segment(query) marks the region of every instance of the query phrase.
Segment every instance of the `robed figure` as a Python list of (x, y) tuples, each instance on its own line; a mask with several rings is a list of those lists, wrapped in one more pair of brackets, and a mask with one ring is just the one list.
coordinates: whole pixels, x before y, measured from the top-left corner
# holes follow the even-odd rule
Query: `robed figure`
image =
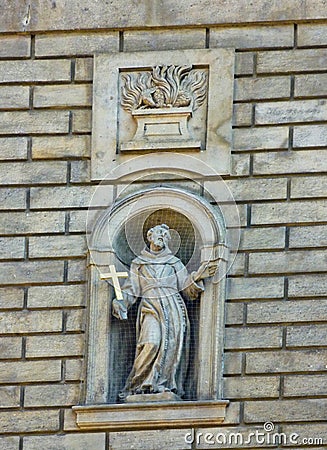
[(190, 326), (186, 307), (181, 294), (192, 300), (196, 299), (204, 289), (203, 279), (214, 274), (217, 267), (217, 262), (203, 263), (196, 272), (189, 273), (179, 258), (173, 255), (169, 248), (168, 243), (170, 238), (169, 227), (163, 223), (148, 230), (147, 239), (149, 244), (131, 264), (129, 280), (122, 286), (123, 296), (122, 300), (113, 299), (113, 315), (119, 319), (126, 320), (128, 308), (141, 298), (137, 316), (136, 331), (137, 344), (133, 366), (120, 397), (123, 399), (130, 395), (170, 392), (182, 397), (184, 393), (183, 386), (188, 366)]

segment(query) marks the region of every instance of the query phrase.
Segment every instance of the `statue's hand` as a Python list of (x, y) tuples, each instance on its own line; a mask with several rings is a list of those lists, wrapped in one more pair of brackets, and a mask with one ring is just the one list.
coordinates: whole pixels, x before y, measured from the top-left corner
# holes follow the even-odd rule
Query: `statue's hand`
[(216, 259), (215, 260), (207, 261), (203, 262), (195, 273), (194, 276), (194, 280), (197, 281), (210, 277), (214, 276), (217, 270), (219, 261), (220, 260)]
[(112, 303), (112, 312), (113, 316), (120, 320), (127, 320), (127, 310), (125, 306), (121, 302), (116, 299), (114, 299)]

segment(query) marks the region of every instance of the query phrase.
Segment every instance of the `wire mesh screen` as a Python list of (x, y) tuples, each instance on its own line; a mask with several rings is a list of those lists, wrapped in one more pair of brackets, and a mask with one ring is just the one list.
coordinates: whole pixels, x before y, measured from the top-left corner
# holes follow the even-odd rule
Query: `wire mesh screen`
[[(173, 254), (181, 260), (186, 267), (189, 273), (198, 268), (200, 260), (201, 239), (198, 232), (193, 226), (189, 219), (174, 209), (165, 208), (145, 212), (135, 216), (127, 221), (118, 232), (113, 243), (116, 255), (121, 264), (121, 269), (128, 270), (133, 259), (137, 257), (148, 243), (146, 238), (148, 229), (164, 223), (169, 226), (171, 238), (169, 242), (169, 247)], [(117, 402), (119, 393), (124, 387), (127, 378), (132, 368), (133, 364), (136, 346), (136, 323), (140, 299), (128, 310), (128, 320), (122, 321), (112, 317), (111, 332), (110, 338), (111, 344), (110, 359), (109, 402)], [(190, 301), (181, 293), (184, 299), (190, 323), (189, 366), (184, 385), (185, 394), (183, 398), (191, 400), (196, 398), (196, 386), (197, 382), (196, 369), (196, 362), (198, 358), (198, 328), (200, 304), (198, 300)]]

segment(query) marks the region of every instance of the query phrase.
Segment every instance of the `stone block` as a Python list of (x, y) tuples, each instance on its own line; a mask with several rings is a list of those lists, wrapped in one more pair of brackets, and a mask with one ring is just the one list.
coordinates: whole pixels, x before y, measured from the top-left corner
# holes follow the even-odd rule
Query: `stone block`
[[(327, 162), (325, 156), (325, 150), (305, 150), (301, 151), (281, 152), (274, 152), (255, 154), (253, 158), (253, 168), (254, 174), (269, 174), (306, 173), (319, 172), (327, 170)], [(300, 180), (298, 181), (302, 182), (302, 178), (297, 180)], [(302, 191), (306, 191), (304, 187)]]
[(26, 411), (4, 412), (0, 412), (0, 433), (17, 433), (55, 431), (59, 430), (59, 410), (39, 410), (32, 411), (24, 410)]
[(75, 64), (75, 75), (74, 80), (77, 81), (92, 81), (93, 79), (93, 58), (77, 58)]
[(305, 47), (322, 45), (327, 46), (326, 28), (326, 24), (307, 24), (298, 24), (298, 47)]
[(225, 320), (226, 324), (231, 325), (239, 325), (243, 323), (244, 311), (244, 304), (242, 303), (227, 303), (226, 306), (226, 316)]
[(86, 210), (74, 210), (70, 212), (69, 227), (69, 232), (85, 232), (86, 230), (86, 222), (87, 222), (90, 211)]
[(232, 299), (246, 299), (269, 298), (283, 298), (284, 294), (284, 281), (283, 277), (276, 277), (262, 278), (264, 277), (256, 278), (229, 278), (228, 283), (227, 298)]
[(234, 99), (237, 101), (246, 101), (268, 99), (289, 98), (291, 91), (291, 80), (289, 76), (282, 76), (280, 77), (245, 78), (239, 78), (235, 80), (235, 84)]
[(246, 356), (246, 373), (251, 374), (269, 374), (286, 372), (290, 373), (299, 372), (317, 372), (326, 370), (326, 360), (327, 352), (323, 349), (316, 349), (318, 350), (286, 351), (258, 352), (248, 353)]
[(275, 398), (279, 396), (279, 387), (280, 381), (278, 376), (266, 376), (262, 377), (250, 376), (245, 377), (229, 377), (224, 379), (224, 397), (230, 399), (257, 398), (264, 397), (271, 398)]
[(92, 92), (91, 85), (87, 84), (74, 84), (70, 85), (62, 85), (40, 86), (35, 86), (34, 91), (33, 104), (35, 108), (41, 108), (54, 107), (59, 108), (70, 107), (91, 106), (92, 102)]
[(30, 36), (17, 35), (8, 36), (0, 36), (0, 58), (26, 58), (30, 56), (31, 40)]
[[(326, 176), (319, 176), (317, 177), (312, 177), (304, 178), (306, 177), (293, 178), (291, 181), (291, 198), (299, 198), (322, 197), (326, 197), (327, 181)], [(319, 157), (316, 158), (317, 165), (316, 170), (319, 171), (324, 171), (324, 160), (320, 160), (320, 166), (318, 166), (319, 162)], [(318, 151), (313, 153), (321, 153)], [(326, 212), (326, 204), (325, 206), (325, 214)], [(326, 150), (322, 150), (323, 153)]]
[(29, 96), (30, 88), (26, 86), (0, 86), (0, 109), (8, 110), (9, 109), (29, 109)]
[(250, 172), (250, 155), (246, 154), (232, 154), (231, 159), (231, 165), (232, 163), (231, 171), (231, 175), (240, 177), (243, 176), (248, 176)]
[(25, 254), (25, 237), (2, 237), (0, 240), (0, 245), (1, 249), (0, 260), (15, 259), (23, 259)]
[(306, 125), (304, 126), (294, 127), (294, 131), (293, 144), (295, 148), (310, 147), (325, 147), (327, 140), (327, 125)]
[(294, 227), (290, 227), (290, 233), (289, 244), (290, 248), (295, 248), (316, 247), (314, 248), (323, 247), (327, 247), (327, 228), (325, 224), (320, 226)]
[(66, 314), (66, 331), (69, 332), (78, 332), (85, 331), (85, 311), (83, 310), (68, 310)]
[(326, 375), (298, 375), (296, 376), (286, 376), (284, 379), (284, 397), (303, 396), (303, 397), (310, 396), (326, 396)]
[(206, 47), (206, 28), (194, 28), (192, 29), (167, 29), (163, 30), (131, 31), (128, 30), (124, 32), (124, 51), (128, 52), (139, 51), (177, 50), (181, 49), (200, 49)]
[(67, 359), (65, 363), (65, 381), (79, 381), (83, 380), (84, 376), (84, 369), (83, 364), (85, 360), (79, 359)]
[(271, 228), (247, 228), (241, 230), (240, 250), (249, 250), (272, 249), (283, 249), (285, 246), (285, 227), (273, 227)]
[(326, 267), (327, 257), (327, 252), (320, 250), (309, 250), (303, 251), (293, 250), (295, 251), (277, 252), (271, 252), (251, 253), (249, 257), (249, 274), (277, 273), (312, 272), (317, 272), (322, 270), (322, 268)]
[(260, 103), (255, 106), (255, 123), (260, 125), (269, 124), (278, 124), (289, 123), (304, 122), (327, 121), (327, 100), (300, 100), (289, 102), (276, 102)]
[(225, 354), (224, 352), (224, 374), (227, 375), (240, 375), (242, 371), (242, 353), (238, 353), (234, 352), (230, 353), (226, 352)]
[(10, 235), (14, 233), (17, 234), (28, 234), (51, 233), (63, 233), (65, 230), (65, 213), (61, 211), (45, 211), (41, 212), (8, 212), (0, 213), (0, 234), (5, 235)]
[(62, 59), (56, 60), (16, 60), (0, 61), (0, 83), (8, 83), (13, 82), (17, 83), (22, 82), (39, 82), (70, 81), (71, 75), (70, 61)]
[(76, 415), (71, 408), (67, 408), (65, 409), (64, 410), (64, 423), (63, 427), (64, 431), (75, 431), (79, 432), (80, 430), (76, 423)]
[(85, 305), (86, 289), (85, 285), (58, 285), (56, 286), (35, 286), (29, 287), (27, 304), (28, 308), (61, 308), (83, 306)]
[(254, 53), (250, 52), (243, 52), (241, 53), (236, 53), (235, 56), (235, 74), (240, 75), (252, 75), (254, 71)]
[(6, 262), (0, 263), (0, 283), (4, 285), (13, 284), (39, 283), (52, 282), (62, 282), (64, 273), (64, 265), (63, 261), (31, 261), (23, 262), (17, 261), (19, 262)]
[(16, 408), (20, 406), (20, 387), (18, 386), (1, 386), (0, 389), (0, 408)]
[(244, 275), (245, 271), (245, 255), (243, 254), (232, 254), (234, 255), (230, 255), (230, 260), (231, 264), (229, 268), (228, 273), (230, 275)]
[(326, 296), (327, 288), (327, 278), (325, 274), (313, 275), (308, 274), (304, 275), (291, 276), (289, 279), (289, 297), (305, 297)]
[(72, 113), (72, 129), (73, 133), (90, 133), (92, 129), (92, 114), (90, 110), (84, 110), (80, 109), (82, 110), (73, 110)]
[(70, 260), (68, 264), (68, 281), (71, 282), (76, 282), (85, 281), (86, 279), (86, 261), (84, 260)]
[[(323, 421), (319, 423), (297, 424), (288, 424), (282, 425), (282, 430), (286, 435), (290, 435), (291, 433), (295, 433), (302, 437), (307, 437), (317, 439), (321, 439), (321, 443), (325, 443), (327, 440), (327, 425)], [(316, 447), (317, 450), (323, 450), (325, 447)]]
[(187, 429), (158, 430), (134, 431), (114, 432), (110, 433), (110, 450), (119, 450), (123, 449), (136, 450), (140, 450), (140, 441), (142, 444), (142, 450), (181, 450), (192, 449), (191, 444), (186, 443), (184, 436), (192, 430), (185, 428)]
[[(45, 382), (57, 381), (61, 380), (61, 360), (48, 360), (24, 361), (2, 362), (0, 366), (0, 382), (8, 384), (13, 383)], [(8, 431), (13, 432), (13, 429)]]
[(9, 162), (0, 166), (0, 176), (2, 184), (28, 184), (61, 183), (66, 182), (67, 163), (64, 161), (53, 161), (49, 162)]
[(70, 182), (73, 183), (89, 183), (91, 178), (91, 172), (90, 161), (82, 160), (84, 161), (72, 161), (71, 164), (71, 169)]
[(63, 33), (59, 34), (41, 34), (36, 36), (35, 45), (35, 52), (37, 57), (44, 56), (65, 56), (88, 55), (93, 56), (94, 53), (104, 53), (118, 51), (119, 47), (119, 34), (116, 30), (115, 32), (97, 32), (81, 33), (67, 34)]
[(19, 436), (6, 436), (4, 437), (0, 437), (0, 448), (2, 448), (6, 450), (19, 450), (20, 443), (20, 439)]
[(77, 434), (57, 435), (29, 436), (24, 437), (24, 450), (36, 450), (42, 448), (49, 450), (105, 450), (105, 433), (75, 433)]
[(287, 327), (286, 344), (287, 347), (317, 347), (325, 345), (326, 340), (327, 336), (327, 325), (306, 325), (308, 326), (301, 325), (296, 326), (291, 326)]
[(43, 384), (41, 385), (33, 385), (25, 387), (24, 407), (41, 407), (64, 406), (68, 406), (73, 405), (78, 403), (79, 399), (79, 394), (80, 386), (77, 384), (51, 384), (49, 385)]
[(304, 50), (296, 49), (298, 50), (284, 51), (258, 52), (257, 63), (257, 73), (286, 73), (310, 71), (326, 70), (327, 66), (326, 49), (310, 49)]
[(275, 327), (257, 327), (253, 328), (249, 327), (236, 327), (232, 328), (226, 328), (225, 333), (225, 348), (229, 350), (247, 349), (270, 348), (281, 348), (282, 344), (282, 329)]
[(246, 423), (257, 422), (264, 422), (268, 421), (277, 422), (299, 422), (297, 421), (313, 422), (319, 420), (323, 420), (327, 405), (327, 399), (306, 399), (304, 400), (281, 400), (245, 402), (244, 411), (244, 419)]
[(320, 74), (299, 75), (295, 76), (295, 97), (326, 97), (327, 93), (327, 73), (322, 73)]
[(327, 300), (323, 299), (309, 299), (311, 300), (291, 301), (283, 302), (279, 301), (259, 303), (260, 302), (249, 303), (247, 306), (247, 323), (251, 324), (256, 323), (278, 323), (301, 322), (327, 321)]
[(29, 111), (17, 111), (0, 112), (0, 134), (39, 134), (52, 133), (56, 134), (61, 133), (68, 133), (69, 129), (69, 111), (36, 111), (33, 110)]
[(325, 201), (313, 201), (297, 201), (282, 203), (253, 204), (252, 207), (251, 222), (256, 225), (263, 224), (293, 224), (313, 222), (317, 223), (326, 221)]
[(84, 135), (79, 135), (75, 136), (54, 136), (50, 138), (48, 137), (33, 137), (32, 142), (32, 158), (35, 159), (69, 158), (77, 158), (88, 157), (90, 154), (90, 136)]
[(0, 315), (1, 320), (0, 323), (0, 332), (8, 334), (31, 333), (58, 332), (62, 330), (62, 313), (60, 310), (46, 311), (25, 311), (5, 312), (1, 312)]
[[(270, 200), (271, 199), (286, 199), (287, 191), (287, 179), (267, 178), (258, 179), (248, 178), (250, 179), (230, 180), (224, 180), (225, 185), (226, 184), (235, 200), (236, 201)], [(214, 182), (204, 182), (205, 189), (210, 183), (212, 190), (214, 190), (213, 186), (218, 186), (218, 183)], [(224, 199), (218, 197), (220, 202), (224, 202)]]
[(271, 149), (288, 148), (288, 144), (289, 132), (288, 127), (261, 127), (259, 128), (245, 128), (235, 129), (234, 132), (233, 149), (236, 151), (241, 151), (262, 150)]
[(252, 124), (252, 104), (248, 103), (238, 103), (233, 105), (233, 126), (251, 126)]
[(30, 237), (29, 242), (29, 254), (30, 258), (40, 258), (63, 257), (73, 257), (84, 256), (86, 252), (86, 237), (77, 235), (58, 235), (56, 236), (46, 236)]
[(239, 424), (240, 422), (240, 402), (235, 401), (230, 403), (226, 411), (226, 415), (225, 417), (224, 424), (228, 425), (231, 424)]
[[(24, 299), (24, 290), (15, 288), (7, 287), (9, 288), (0, 288), (0, 309), (20, 309), (23, 307)], [(0, 218), (1, 220), (1, 215)]]
[(22, 354), (22, 338), (20, 337), (9, 337), (5, 336), (7, 337), (0, 337), (0, 359), (11, 359), (20, 358)]
[(2, 209), (9, 210), (21, 209), (25, 209), (26, 205), (26, 193), (25, 189), (17, 188), (0, 188), (0, 201)]
[(20, 160), (27, 160), (27, 147), (28, 143), (27, 138), (23, 137), (11, 137), (9, 138), (0, 138), (0, 142), (1, 150), (0, 160), (13, 160), (11, 159)]
[(26, 356), (30, 358), (70, 356), (78, 356), (84, 354), (84, 343), (85, 337), (81, 334), (63, 334), (61, 335), (54, 335), (32, 336), (28, 336), (26, 340)]

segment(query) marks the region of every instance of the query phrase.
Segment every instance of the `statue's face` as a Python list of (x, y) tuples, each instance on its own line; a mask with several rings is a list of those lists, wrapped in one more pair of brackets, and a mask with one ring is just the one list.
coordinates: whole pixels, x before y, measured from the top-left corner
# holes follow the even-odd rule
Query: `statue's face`
[(150, 248), (157, 251), (162, 249), (165, 248), (166, 244), (167, 244), (169, 239), (169, 235), (168, 230), (163, 228), (159, 226), (157, 226), (153, 228), (151, 233), (148, 237), (148, 239), (150, 244)]

